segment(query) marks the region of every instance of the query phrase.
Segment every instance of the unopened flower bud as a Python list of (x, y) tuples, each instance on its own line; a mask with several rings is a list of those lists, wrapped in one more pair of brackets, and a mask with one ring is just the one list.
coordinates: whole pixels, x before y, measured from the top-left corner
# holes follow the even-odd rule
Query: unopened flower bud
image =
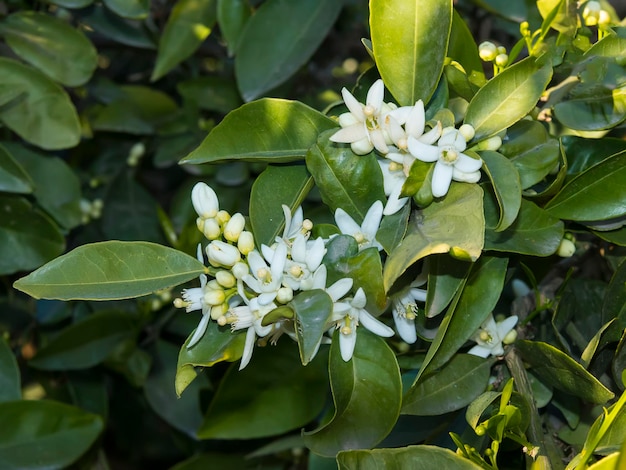
[(237, 262), (232, 268), (231, 270), (236, 279), (241, 279), (246, 275), (249, 273), (249, 268), (247, 264), (243, 262)]
[(497, 54), (506, 54), (506, 48), (503, 46), (498, 46), (496, 49)]
[(209, 305), (214, 306), (221, 305), (225, 300), (225, 294), (223, 290), (219, 289), (220, 290), (208, 290), (204, 295), (204, 301)]
[(220, 226), (215, 218), (211, 218), (209, 219), (205, 219), (203, 225), (203, 229), (202, 231), (205, 237), (210, 240), (215, 240), (220, 238), (222, 232)]
[(495, 59), (495, 64), (500, 67), (503, 67), (507, 65), (509, 58), (507, 54), (503, 53), (502, 54), (498, 54)]
[(218, 213), (219, 209), (219, 202), (216, 194), (213, 189), (203, 182), (199, 182), (193, 187), (191, 197), (193, 206), (197, 214), (202, 218), (207, 219), (215, 217)]
[(216, 218), (218, 223), (222, 226), (223, 226), (229, 221), (231, 217), (229, 213), (225, 210), (221, 210), (217, 213)]
[(233, 288), (236, 284), (236, 279), (234, 275), (229, 271), (222, 270), (217, 272), (215, 276), (217, 283), (221, 286), (225, 288)]
[(206, 251), (209, 262), (212, 266), (221, 267), (219, 266), (231, 267), (241, 259), (239, 250), (234, 246), (218, 240), (214, 240), (207, 246)]
[(479, 45), (478, 49), (480, 58), (484, 61), (488, 62), (494, 60), (497, 55), (497, 49), (495, 45), (489, 41), (485, 41)]
[(571, 257), (575, 253), (576, 249), (575, 244), (570, 240), (564, 238), (561, 241), (556, 253), (559, 256), (566, 258)]
[(598, 21), (597, 22), (599, 27), (607, 26), (611, 24), (611, 20), (610, 16), (606, 10), (601, 10), (599, 13)]
[(239, 236), (238, 241), (238, 248), (240, 252), (244, 255), (248, 255), (250, 252), (254, 250), (254, 238), (252, 233), (247, 231), (243, 231)]
[(293, 299), (293, 291), (291, 288), (287, 287), (283, 287), (279, 289), (278, 289), (276, 298), (277, 302), (284, 304), (288, 303), (289, 302)]
[(351, 148), (353, 152), (357, 155), (365, 155), (369, 153), (374, 149), (373, 145), (367, 137), (362, 139), (355, 142), (351, 143)]
[(224, 238), (229, 241), (234, 242), (238, 241), (239, 237), (243, 230), (245, 225), (245, 220), (243, 215), (239, 213), (235, 213), (226, 224), (224, 228)]
[(516, 330), (512, 329), (506, 334), (502, 340), (502, 344), (508, 345), (514, 343), (516, 340), (518, 335)]
[(227, 303), (222, 303), (222, 304), (211, 307), (210, 315), (212, 319), (216, 321), (221, 317), (227, 312), (229, 307)]
[(473, 138), (475, 134), (475, 130), (473, 126), (469, 124), (464, 124), (459, 128), (459, 132), (463, 137), (466, 141), (466, 142), (469, 141)]
[(471, 149), (478, 150), (486, 150), (497, 151), (502, 145), (502, 141), (501, 137), (496, 135), (482, 141), (476, 145)]

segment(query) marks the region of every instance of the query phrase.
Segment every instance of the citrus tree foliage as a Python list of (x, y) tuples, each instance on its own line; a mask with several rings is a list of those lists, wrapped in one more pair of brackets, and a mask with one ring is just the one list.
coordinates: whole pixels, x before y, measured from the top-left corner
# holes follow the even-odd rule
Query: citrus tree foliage
[(626, 142), (626, 27), (620, 2), (557, 0), (369, 0), (176, 0), (51, 0), (0, 2), (0, 273), (3, 277), (0, 318), (0, 468), (312, 468), (564, 468), (622, 468), (626, 458)]

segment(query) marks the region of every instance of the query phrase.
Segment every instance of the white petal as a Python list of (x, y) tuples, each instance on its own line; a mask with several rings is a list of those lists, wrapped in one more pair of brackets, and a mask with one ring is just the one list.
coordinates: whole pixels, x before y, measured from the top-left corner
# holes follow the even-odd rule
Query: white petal
[(391, 116), (401, 125), (407, 123), (407, 122), (414, 107), (412, 106), (402, 106), (391, 111), (386, 114)]
[(359, 314), (359, 322), (367, 329), (371, 332), (379, 336), (386, 337), (391, 337), (395, 334), (394, 330), (381, 322), (375, 318), (366, 311), (362, 309)]
[(376, 232), (378, 231), (379, 227), (382, 217), (383, 209), (383, 205), (381, 201), (377, 199), (368, 210), (363, 221), (360, 231), (368, 236), (368, 237), (372, 242), (375, 238)]
[(491, 349), (489, 349), (479, 345), (476, 345), (469, 350), (468, 353), (469, 354), (475, 355), (483, 358), (487, 358), (491, 353)]
[(348, 293), (352, 287), (353, 283), (353, 279), (349, 278), (342, 278), (337, 281), (327, 288), (326, 287), (326, 291), (333, 301), (336, 302)]
[(394, 214), (404, 207), (409, 200), (409, 197), (399, 197), (402, 189), (402, 185), (397, 185), (390, 194), (386, 205), (383, 211), (383, 215), (390, 215)]
[(338, 227), (342, 234), (352, 235), (357, 233), (361, 231), (361, 227), (341, 208), (337, 208), (335, 215), (335, 221)]
[(271, 291), (273, 292), (268, 292), (260, 294), (257, 298), (258, 300), (259, 305), (264, 306), (266, 306), (272, 303), (275, 299), (277, 295), (277, 291)]
[(346, 363), (351, 360), (355, 348), (356, 340), (356, 328), (353, 327), (351, 333), (347, 335), (340, 333), (339, 338), (340, 350), (342, 358)]
[(468, 183), (475, 183), (479, 181), (481, 177), (480, 171), (477, 171), (469, 173), (462, 172), (454, 168), (452, 178), (455, 182), (456, 181)]
[(257, 250), (254, 250), (248, 254), (247, 259), (248, 264), (250, 268), (250, 272), (256, 275), (259, 269), (267, 269), (268, 267), (263, 258)]
[(374, 147), (369, 138), (369, 133), (366, 137), (350, 144), (351, 149), (355, 155), (366, 155), (370, 153), (374, 148)]
[(363, 105), (357, 101), (355, 97), (344, 87), (341, 91), (344, 102), (349, 110), (359, 121), (364, 122), (365, 118), (363, 111)]
[(369, 88), (366, 100), (366, 104), (373, 107), (377, 111), (375, 112), (380, 112), (384, 97), (384, 85), (382, 79), (379, 79)]
[(250, 274), (246, 274), (242, 279), (254, 292), (261, 293), (262, 291), (262, 286), (260, 282), (252, 275)]
[(384, 119), (385, 126), (385, 130), (387, 131), (392, 142), (397, 143), (402, 139), (406, 139), (406, 135), (400, 124), (391, 114), (387, 114)]
[(384, 134), (381, 129), (370, 130), (369, 135), (371, 142), (374, 146), (380, 153), (385, 154), (389, 152), (389, 149), (386, 143)]
[(434, 197), (441, 197), (446, 195), (448, 191), (452, 178), (453, 166), (449, 165), (439, 162), (437, 162), (433, 173), (432, 184), (432, 192)]
[(439, 139), (438, 144), (440, 146), (454, 146), (457, 138), (457, 130), (453, 127), (450, 126), (443, 128), (441, 136)]
[(278, 245), (274, 252), (271, 263), (271, 273), (273, 282), (277, 279), (283, 278), (282, 277), (283, 270), (286, 263), (287, 253), (287, 248), (285, 244), (278, 244)]
[(406, 122), (405, 127), (407, 134), (416, 138), (420, 137), (424, 133), (425, 123), (425, 117), (424, 104), (422, 100), (418, 100), (413, 107), (411, 112)]
[(202, 263), (204, 263), (204, 259), (203, 255), (202, 246), (200, 242), (197, 247), (197, 259)]
[(325, 265), (321, 264), (318, 268), (313, 275), (313, 281), (310, 289), (325, 289), (326, 285), (327, 273), (327, 269)]
[(409, 136), (408, 141), (408, 149), (411, 154), (416, 158), (422, 161), (427, 162), (433, 162), (439, 160), (440, 150), (437, 146), (428, 145), (423, 143), (411, 136)]
[(291, 259), (299, 263), (303, 263), (306, 262), (307, 252), (307, 244), (305, 236), (301, 234), (294, 239), (291, 249)]
[(473, 158), (466, 155), (462, 153), (459, 153), (458, 158), (455, 162), (454, 165), (456, 169), (465, 173), (470, 173), (479, 170), (482, 166), (482, 160)]
[(495, 337), (497, 334), (497, 326), (493, 316), (494, 315), (490, 313), (488, 317), (485, 319), (481, 325), (481, 328), (487, 331), (490, 335), (490, 336)]
[(363, 309), (365, 306), (367, 301), (366, 296), (363, 289), (359, 287), (353, 299), (350, 303), (352, 307), (359, 309)]
[(340, 126), (344, 128), (363, 121), (359, 121), (351, 112), (345, 112), (347, 113), (342, 113), (338, 118), (338, 122)]
[(368, 138), (368, 133), (366, 128), (363, 123), (358, 123), (348, 127), (340, 129), (329, 138), (330, 141), (340, 143), (351, 143), (359, 141)]
[(425, 144), (434, 144), (441, 135), (442, 129), (441, 123), (437, 121), (437, 125), (429, 131), (424, 134), (420, 137), (419, 136), (419, 141)]
[(518, 320), (517, 316), (513, 315), (508, 317), (502, 321), (496, 324), (497, 334), (499, 339), (502, 340), (506, 335), (510, 331), (514, 328)]
[(411, 287), (410, 292), (411, 296), (417, 301), (424, 302), (426, 301), (427, 295), (427, 290), (424, 289), (412, 288)]
[(393, 313), (394, 322), (399, 335), (402, 339), (404, 341), (409, 344), (413, 344), (417, 340), (417, 336), (415, 326), (413, 320), (410, 320), (405, 317), (400, 315), (394, 310)]
[(263, 256), (268, 263), (270, 263), (274, 256), (275, 252), (275, 250), (270, 247), (266, 245), (262, 245), (261, 247), (261, 251)]
[(210, 319), (210, 315), (203, 315), (192, 337), (187, 345), (187, 349), (189, 349), (195, 345), (202, 337), (206, 331)]
[(314, 271), (318, 269), (325, 254), (325, 247), (324, 240), (319, 236), (313, 243), (313, 244), (307, 251), (307, 257), (306, 264), (310, 271)]
[(251, 359), (256, 338), (256, 334), (254, 329), (255, 328), (251, 327), (247, 329), (244, 348), (240, 364), (239, 369), (240, 370), (244, 369), (247, 366)]

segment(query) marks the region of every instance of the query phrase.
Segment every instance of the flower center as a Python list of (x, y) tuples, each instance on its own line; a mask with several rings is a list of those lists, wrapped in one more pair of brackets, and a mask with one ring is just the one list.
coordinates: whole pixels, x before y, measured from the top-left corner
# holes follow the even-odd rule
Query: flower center
[(412, 303), (406, 305), (404, 315), (407, 320), (415, 320), (416, 316), (417, 309), (417, 305)]
[(346, 316), (344, 319), (344, 324), (341, 328), (340, 330), (341, 334), (345, 335), (349, 335), (352, 333), (351, 320), (350, 316)]
[(404, 169), (403, 165), (399, 163), (392, 161), (389, 165), (389, 171), (399, 171)]
[(261, 268), (257, 270), (257, 278), (262, 282), (266, 284), (272, 283), (271, 282), (271, 274), (269, 270), (265, 268)]
[(302, 268), (298, 265), (293, 265), (289, 270), (289, 274), (295, 278), (298, 278), (302, 276), (303, 272)]
[(402, 150), (407, 151), (408, 147), (408, 142), (406, 138), (404, 137), (403, 137), (399, 139), (397, 143), (398, 148)]
[(357, 232), (357, 233), (353, 235), (358, 245), (361, 245), (367, 241), (367, 240), (364, 234), (360, 232)]
[(457, 160), (459, 156), (458, 152), (452, 147), (444, 147), (441, 151), (441, 159), (444, 163), (449, 164), (454, 164)]
[(366, 105), (363, 109), (363, 112), (366, 118), (372, 118), (375, 114), (376, 111), (374, 107), (370, 105)]
[(487, 331), (483, 330), (482, 330), (479, 335), (479, 339), (482, 341), (486, 343), (490, 343), (492, 341), (492, 337), (491, 336)]

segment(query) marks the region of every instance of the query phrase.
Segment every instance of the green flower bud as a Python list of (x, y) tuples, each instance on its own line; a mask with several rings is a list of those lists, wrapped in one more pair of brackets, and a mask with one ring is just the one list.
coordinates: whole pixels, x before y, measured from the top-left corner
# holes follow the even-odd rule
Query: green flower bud
[(494, 60), (497, 55), (497, 49), (495, 45), (489, 41), (485, 41), (479, 45), (478, 49), (480, 58), (484, 61), (489, 62)]
[(556, 253), (557, 255), (565, 258), (570, 257), (575, 253), (576, 249), (574, 243), (570, 240), (564, 238), (561, 241)]
[(229, 271), (221, 270), (216, 273), (216, 280), (219, 285), (225, 288), (233, 288), (236, 284), (236, 279), (234, 275)]
[(254, 238), (252, 233), (247, 231), (243, 231), (239, 236), (238, 243), (238, 248), (240, 252), (244, 255), (248, 255), (254, 248)]
[(226, 240), (233, 242), (238, 242), (239, 237), (243, 230), (245, 225), (245, 220), (242, 214), (236, 212), (228, 221), (225, 226), (223, 235)]

